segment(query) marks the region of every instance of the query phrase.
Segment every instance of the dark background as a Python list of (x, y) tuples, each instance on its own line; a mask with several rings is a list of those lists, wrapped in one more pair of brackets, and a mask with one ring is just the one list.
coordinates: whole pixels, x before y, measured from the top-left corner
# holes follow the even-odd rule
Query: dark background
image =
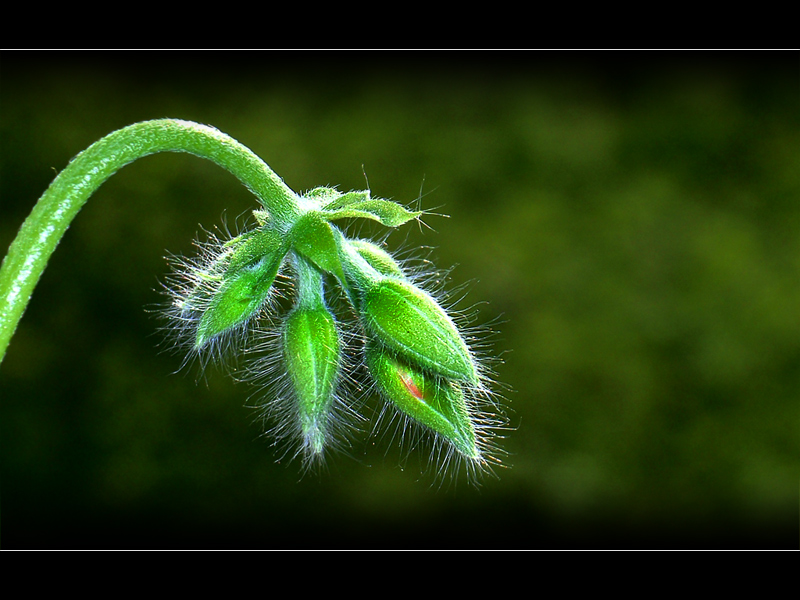
[(418, 470), (414, 454), (404, 463), (390, 440), (357, 435), (350, 454), (331, 457), (326, 474), (301, 478), (298, 464), (281, 462), (246, 404), (252, 391), (213, 368), (198, 385), (196, 369), (177, 373), (181, 358), (161, 351), (160, 322), (144, 309), (158, 302), (166, 252), (190, 254), (197, 230), (233, 221), (256, 203), (230, 173), (186, 154), (149, 156), (123, 169), (100, 188), (73, 223), (48, 266), (0, 368), (2, 548), (798, 548), (800, 431), (800, 66), (797, 53), (504, 53), (201, 53), (1, 53), (0, 58), (0, 247), (6, 248), (36, 200), (70, 158), (110, 131), (141, 120), (171, 116), (212, 124), (254, 150), (297, 192), (324, 185), (363, 190), (366, 175), (374, 195), (422, 205), (451, 216), (427, 218), (433, 230), (406, 227), (389, 237), (389, 247), (433, 246), (437, 267), (455, 266), (449, 287), (469, 286), (468, 303), (480, 303), (479, 324), (495, 322), (494, 353), (503, 357), (496, 374), (508, 391), (508, 467), (476, 489), (459, 480), (440, 487)]

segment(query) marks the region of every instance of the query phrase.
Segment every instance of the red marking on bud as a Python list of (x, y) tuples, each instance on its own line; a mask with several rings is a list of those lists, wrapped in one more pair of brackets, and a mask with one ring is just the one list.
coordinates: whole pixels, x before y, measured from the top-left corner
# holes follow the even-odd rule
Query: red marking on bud
[(405, 387), (412, 395), (419, 400), (423, 400), (424, 399), (422, 390), (416, 385), (412, 378), (410, 374), (405, 371), (401, 369), (398, 369), (398, 374), (402, 382)]

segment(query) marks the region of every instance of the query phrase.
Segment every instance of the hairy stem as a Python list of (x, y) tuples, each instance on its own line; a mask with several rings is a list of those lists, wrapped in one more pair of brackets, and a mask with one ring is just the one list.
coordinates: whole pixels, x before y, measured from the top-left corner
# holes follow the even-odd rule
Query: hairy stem
[(31, 295), (53, 252), (71, 222), (94, 191), (120, 168), (141, 157), (160, 152), (184, 152), (208, 159), (232, 173), (254, 194), (269, 213), (274, 224), (280, 228), (294, 221), (301, 210), (298, 196), (253, 152), (232, 138), (211, 127), (185, 121), (165, 119), (138, 123), (116, 131), (98, 141), (74, 158), (45, 191), (20, 229), (0, 267), (0, 362), (30, 299)]
[(323, 275), (314, 265), (300, 254), (296, 252), (294, 254), (294, 264), (297, 275), (297, 308), (313, 310), (325, 306), (323, 280)]

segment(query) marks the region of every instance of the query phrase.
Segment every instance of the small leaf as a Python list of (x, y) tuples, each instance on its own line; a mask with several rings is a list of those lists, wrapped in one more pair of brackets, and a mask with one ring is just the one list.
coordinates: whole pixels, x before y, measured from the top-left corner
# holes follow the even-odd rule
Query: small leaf
[(323, 204), (323, 208), (327, 211), (332, 211), (347, 207), (353, 204), (370, 200), (370, 193), (369, 189), (364, 191), (353, 191), (345, 193), (338, 193), (338, 196), (332, 197), (328, 202)]
[[(346, 218), (365, 218), (377, 221), (388, 227), (396, 227), (417, 218), (422, 215), (423, 211), (410, 211), (398, 203), (388, 200), (367, 198), (353, 201), (344, 206), (336, 207), (326, 206), (324, 212), (327, 219), (332, 220)], [(332, 203), (338, 205), (340, 199)]]
[(336, 237), (330, 224), (316, 212), (309, 212), (298, 219), (290, 234), (292, 246), (322, 270), (331, 273), (341, 281), (345, 280)]

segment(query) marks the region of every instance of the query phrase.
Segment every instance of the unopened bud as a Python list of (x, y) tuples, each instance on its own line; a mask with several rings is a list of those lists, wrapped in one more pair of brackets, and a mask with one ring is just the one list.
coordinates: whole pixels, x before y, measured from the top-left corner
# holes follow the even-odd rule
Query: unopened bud
[(210, 299), (208, 307), (200, 318), (195, 341), (195, 348), (200, 349), (215, 338), (243, 324), (256, 315), (268, 298), (282, 258), (281, 253), (272, 253), (243, 268), (227, 272), (221, 276), (221, 282)]
[(296, 308), (288, 317), (284, 326), (283, 343), (285, 363), (296, 397), (300, 423), (306, 451), (312, 455), (319, 455), (323, 450), (328, 430), (328, 421), (339, 373), (340, 347), (335, 321), (326, 308)]
[(428, 370), (458, 380), (474, 384), (478, 381), (477, 371), (470, 352), (466, 344), (454, 323), (437, 302), (429, 295), (409, 282), (387, 276), (370, 287), (364, 294), (361, 310), (366, 327), (380, 342)]

